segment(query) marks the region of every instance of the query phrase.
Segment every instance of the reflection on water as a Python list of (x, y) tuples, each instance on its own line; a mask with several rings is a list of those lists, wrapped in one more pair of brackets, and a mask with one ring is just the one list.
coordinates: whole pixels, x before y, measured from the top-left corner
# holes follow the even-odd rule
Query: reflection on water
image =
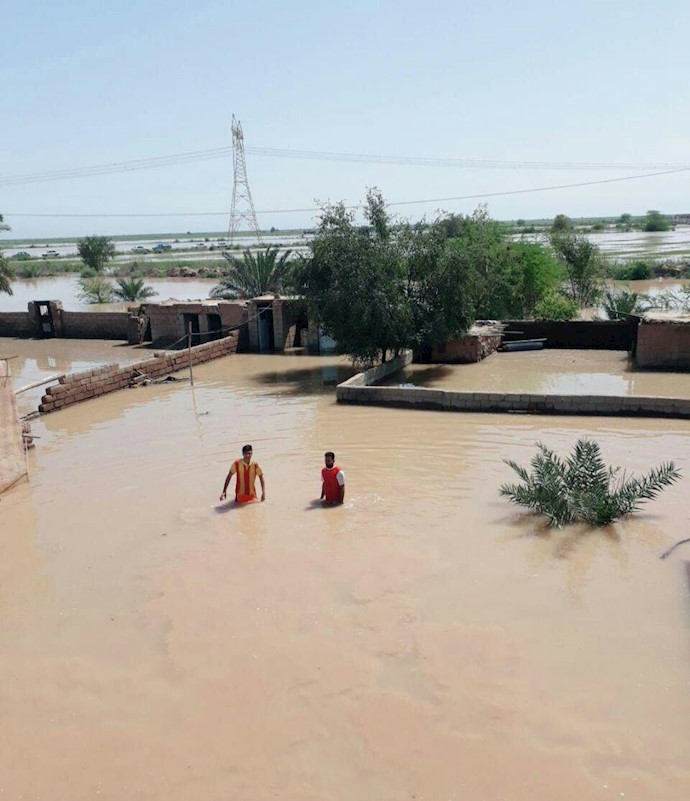
[[(687, 586), (681, 555), (664, 563), (657, 557), (687, 528), (687, 502), (682, 484), (672, 487), (642, 514), (603, 531), (551, 531), (498, 498), (498, 486), (513, 475), (502, 459), (528, 462), (538, 438), (564, 453), (579, 435), (595, 435), (609, 461), (638, 471), (669, 457), (690, 468), (690, 422), (466, 415), (339, 405), (323, 383), (350, 370), (337, 358), (240, 355), (195, 367), (195, 384), (154, 385), (116, 393), (37, 420), (38, 447), (31, 457), (31, 480), (0, 502), (0, 679), (6, 736), (0, 755), (3, 794), (36, 798), (295, 799), (445, 798), (582, 801), (625, 797), (685, 801), (690, 791)], [(217, 500), (227, 468), (249, 441), (266, 477), (268, 502), (227, 512)], [(326, 510), (316, 508), (324, 450), (332, 449), (347, 476), (346, 505)], [(456, 368), (434, 367), (435, 380), (449, 380)]]
[(538, 394), (611, 395), (690, 397), (690, 381), (685, 373), (637, 371), (625, 352), (609, 351), (547, 350), (504, 353), (495, 353), (477, 364), (455, 365), (412, 365), (387, 381), (388, 385), (407, 383), (444, 389), (481, 392), (530, 392)]

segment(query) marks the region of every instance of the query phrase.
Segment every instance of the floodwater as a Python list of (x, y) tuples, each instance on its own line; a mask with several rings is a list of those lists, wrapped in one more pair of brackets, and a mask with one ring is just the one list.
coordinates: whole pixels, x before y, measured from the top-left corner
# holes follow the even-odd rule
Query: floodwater
[[(0, 754), (1, 796), (8, 799), (269, 801), (446, 799), (494, 801), (653, 799), (684, 801), (690, 796), (690, 604), (685, 545), (664, 562), (658, 554), (688, 533), (687, 478), (661, 495), (644, 513), (603, 530), (550, 531), (498, 498), (498, 486), (512, 475), (502, 458), (527, 462), (538, 438), (562, 452), (584, 433), (596, 436), (609, 460), (637, 471), (671, 457), (690, 469), (690, 421), (468, 415), (336, 405), (331, 384), (350, 373), (346, 363), (330, 358), (241, 355), (197, 367), (194, 393), (188, 384), (157, 385), (124, 391), (44, 417), (33, 428), (41, 437), (31, 458), (31, 478), (0, 501), (0, 678), (5, 736)], [(267, 480), (267, 502), (240, 508), (217, 502), (225, 473), (245, 442), (251, 442)], [(315, 507), (323, 451), (333, 449), (348, 478), (344, 508)]]
[[(71, 311), (124, 311), (128, 306), (136, 305), (131, 302), (89, 305), (79, 299), (79, 287), (76, 274), (12, 281), (13, 295), (0, 294), (0, 312), (19, 311), (27, 311), (28, 302), (38, 300), (61, 300), (64, 309)], [(146, 278), (145, 283), (156, 291), (157, 295), (150, 298), (150, 302), (159, 302), (172, 298), (184, 301), (189, 300), (208, 299), (210, 290), (219, 283), (216, 279), (154, 278)]]
[[(609, 231), (588, 233), (587, 238), (596, 245), (606, 254), (616, 260), (627, 261), (638, 258), (651, 260), (660, 259), (687, 258), (690, 254), (690, 226), (677, 226), (675, 230), (663, 232), (649, 232), (635, 231), (625, 232)], [(544, 234), (514, 235), (513, 239), (529, 241), (542, 241), (546, 238)]]
[(451, 365), (437, 364), (428, 365), (414, 364), (389, 379), (388, 386), (406, 383), (449, 390), (477, 392), (517, 392), (546, 394), (654, 396), (690, 398), (690, 375), (680, 372), (637, 370), (626, 352), (618, 351), (544, 349), (539, 351), (495, 352), (479, 363)]
[[(127, 345), (118, 341), (106, 340), (45, 339), (41, 340), (20, 339), (0, 337), (0, 357), (10, 357), (15, 390), (25, 387), (33, 383), (59, 374), (82, 371), (109, 364), (124, 364), (136, 362), (154, 355), (151, 348)], [(19, 411), (22, 415), (36, 410), (45, 391), (45, 385), (21, 393), (17, 397)]]

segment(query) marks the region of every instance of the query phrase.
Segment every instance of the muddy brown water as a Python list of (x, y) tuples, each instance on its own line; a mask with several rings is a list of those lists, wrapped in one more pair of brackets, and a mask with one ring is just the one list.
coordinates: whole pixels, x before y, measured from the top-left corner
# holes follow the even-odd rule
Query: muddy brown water
[(477, 392), (517, 392), (543, 394), (637, 396), (690, 397), (690, 374), (636, 369), (626, 352), (546, 349), (539, 351), (494, 353), (481, 362), (474, 364), (448, 365), (438, 364), (412, 364), (386, 381), (390, 387), (404, 383), (449, 390)]
[[(497, 497), (498, 485), (512, 477), (502, 458), (527, 462), (538, 438), (563, 451), (584, 433), (597, 437), (610, 461), (637, 470), (671, 457), (690, 470), (690, 422), (676, 421), (455, 414), (336, 405), (332, 383), (350, 372), (336, 359), (236, 356), (195, 368), (196, 385), (159, 385), (124, 391), (44, 417), (34, 428), (38, 447), (31, 457), (31, 480), (0, 500), (0, 677), (3, 735), (0, 766), (3, 799), (147, 799), (225, 801), (398, 799), (643, 799), (686, 800), (690, 793), (690, 602), (683, 547), (665, 562), (658, 555), (688, 532), (687, 479), (667, 491), (642, 514), (600, 531), (550, 530)], [(251, 442), (267, 479), (268, 502), (239, 509), (217, 502), (226, 470), (244, 442)], [(323, 451), (333, 449), (347, 476), (346, 504), (342, 508), (315, 509)]]

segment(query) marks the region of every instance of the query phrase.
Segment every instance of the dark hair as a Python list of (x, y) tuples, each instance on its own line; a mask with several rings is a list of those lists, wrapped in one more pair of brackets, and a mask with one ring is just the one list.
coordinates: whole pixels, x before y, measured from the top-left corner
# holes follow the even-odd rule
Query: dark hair
[(244, 454), (247, 452), (253, 452), (253, 449), (251, 444), (245, 444), (242, 449), (242, 453)]
[(334, 460), (335, 460), (335, 456), (334, 452), (330, 451), (327, 451), (324, 456), (326, 457), (330, 457)]

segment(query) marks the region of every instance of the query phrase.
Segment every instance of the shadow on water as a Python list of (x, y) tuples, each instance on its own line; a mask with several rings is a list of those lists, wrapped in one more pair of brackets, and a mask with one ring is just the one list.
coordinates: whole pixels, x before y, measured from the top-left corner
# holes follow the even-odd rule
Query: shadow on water
[(397, 386), (401, 384), (408, 383), (418, 386), (423, 386), (432, 385), (436, 382), (451, 375), (453, 371), (459, 365), (436, 364), (424, 368), (418, 367), (412, 372), (405, 370), (395, 374), (381, 384), (389, 386)]
[(253, 376), (251, 380), (262, 386), (279, 388), (282, 394), (288, 393), (296, 395), (326, 393), (331, 392), (335, 386), (353, 376), (357, 371), (351, 366), (328, 365), (328, 366), (309, 368), (298, 368), (260, 373)]

